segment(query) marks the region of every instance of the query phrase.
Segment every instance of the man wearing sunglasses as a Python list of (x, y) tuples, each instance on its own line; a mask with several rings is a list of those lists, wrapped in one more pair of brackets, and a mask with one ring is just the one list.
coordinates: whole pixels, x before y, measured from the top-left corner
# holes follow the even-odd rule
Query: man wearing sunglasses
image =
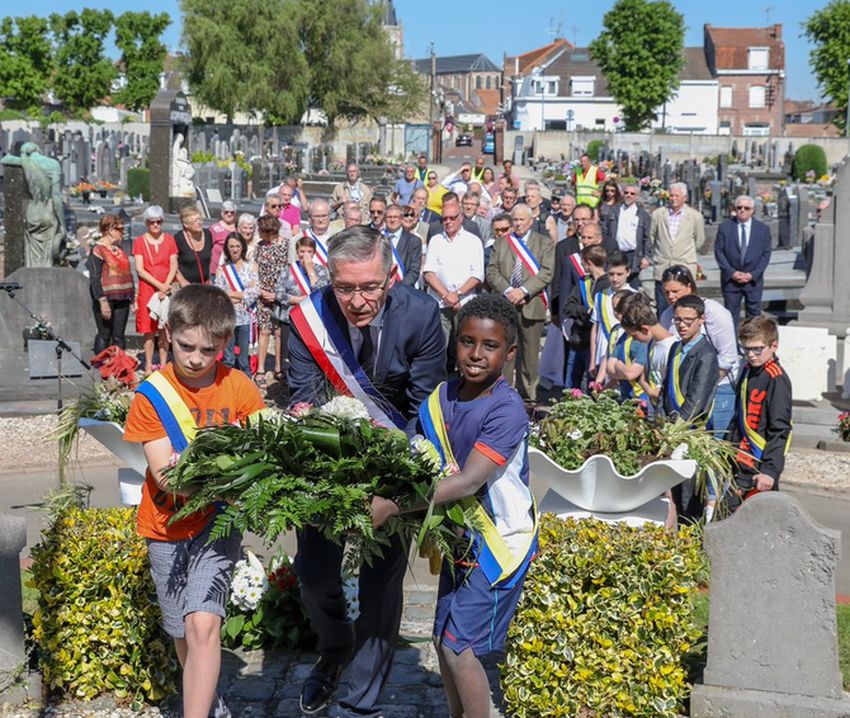
[[(318, 406), (325, 402), (330, 381), (323, 368), (330, 365), (332, 353), (320, 351), (326, 339), (316, 340), (316, 316), (320, 317), (322, 332), (338, 343), (338, 350), (356, 358), (356, 363), (384, 398), (380, 403), (387, 415), (396, 411), (401, 422), (414, 423), (420, 405), (445, 377), (446, 350), (437, 304), (423, 293), (394, 281), (392, 245), (383, 235), (365, 226), (356, 226), (338, 233), (329, 246), (328, 266), (331, 283), (291, 310), (290, 319), (288, 383), (291, 403), (308, 402)], [(399, 539), (382, 548), (383, 556), (360, 568), (359, 587), (361, 613), (355, 627), (348, 619), (340, 579), (343, 550), (310, 526), (298, 531), (298, 551), (295, 562), (302, 597), (318, 639), (319, 659), (301, 688), (301, 711), (310, 715), (321, 712), (333, 699), (342, 670), (350, 664), (349, 680), (330, 714), (342, 718), (379, 715), (378, 698), (391, 670), (403, 604), (402, 586), (407, 564), (406, 548)], [(321, 309), (311, 315), (307, 305)], [(354, 374), (341, 372), (349, 381)]]
[(638, 187), (634, 184), (626, 184), (622, 191), (622, 204), (610, 214), (606, 225), (602, 227), (604, 236), (616, 240), (618, 250), (623, 253), (629, 263), (629, 284), (637, 290), (640, 286), (639, 272), (650, 265), (649, 256), (651, 249), (649, 244), (650, 216), (638, 203)]
[(742, 299), (745, 303), (745, 310), (747, 318), (762, 315), (761, 302), (764, 285), (764, 273), (770, 261), (771, 253), (771, 239), (769, 227), (754, 217), (755, 200), (746, 194), (735, 199), (735, 218), (724, 221), (719, 228), (714, 247), (715, 256), (721, 271), (721, 287), (725, 305), (732, 315), (736, 331), (739, 325)]

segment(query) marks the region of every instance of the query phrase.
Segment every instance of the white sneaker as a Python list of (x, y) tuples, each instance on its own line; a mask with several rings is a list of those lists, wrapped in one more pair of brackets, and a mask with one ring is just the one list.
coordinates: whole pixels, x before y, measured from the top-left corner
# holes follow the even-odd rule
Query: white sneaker
[(209, 718), (233, 718), (230, 710), (225, 703), (221, 696), (217, 696), (209, 714)]

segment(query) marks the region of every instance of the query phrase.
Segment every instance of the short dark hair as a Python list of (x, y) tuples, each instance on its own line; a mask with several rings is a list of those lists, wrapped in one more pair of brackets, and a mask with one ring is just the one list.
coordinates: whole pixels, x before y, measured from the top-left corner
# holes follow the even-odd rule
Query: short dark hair
[(296, 242), (295, 246), (296, 250), (301, 247), (309, 247), (315, 251), (316, 247), (316, 243), (314, 239), (306, 234), (300, 237)]
[(200, 328), (216, 341), (228, 339), (233, 335), (236, 319), (233, 304), (229, 296), (221, 289), (213, 285), (189, 284), (178, 290), (172, 298), (168, 316), (168, 324), (172, 333), (185, 328)]
[(581, 203), (577, 203), (573, 209), (572, 216), (574, 216), (576, 211), (581, 208), (587, 209), (590, 213), (592, 219), (594, 210), (589, 204), (583, 202)]
[(777, 323), (773, 318), (762, 315), (746, 318), (741, 324), (738, 333), (739, 342), (742, 344), (746, 341), (760, 340), (769, 345), (779, 340)]
[(678, 299), (674, 308), (694, 309), (701, 318), (705, 312), (705, 304), (702, 298), (694, 294), (686, 295)]
[(460, 309), (457, 320), (458, 331), (466, 318), (488, 319), (503, 325), (508, 346), (515, 344), (518, 331), (517, 309), (505, 298), (499, 294), (482, 294), (474, 297)]
[(497, 221), (502, 221), (513, 222), (510, 214), (506, 212), (502, 212), (493, 217), (491, 221), (491, 225)]
[(605, 249), (600, 245), (593, 245), (588, 247), (584, 247), (581, 252), (581, 256), (582, 260), (586, 261), (598, 268), (604, 268), (606, 263), (607, 253)]
[(230, 232), (226, 237), (224, 243), (224, 255), (229, 261), (229, 256), (227, 252), (227, 244), (231, 239), (235, 239), (239, 241), (241, 246), (241, 252), (240, 259), (244, 260), (247, 254), (248, 248), (247, 242), (241, 234), (237, 232)]
[(643, 326), (654, 326), (657, 322), (657, 318), (655, 313), (652, 308), (649, 298), (641, 292), (632, 292), (622, 300), (619, 307), (619, 311), (621, 315), (621, 326), (627, 330), (636, 330)]
[(692, 292), (697, 292), (697, 286), (693, 276), (689, 268), (683, 265), (672, 265), (663, 271), (662, 278), (662, 285), (670, 281), (675, 281), (690, 288)]
[(622, 312), (621, 305), (624, 299), (633, 294), (632, 290), (628, 289), (621, 289), (616, 291), (612, 297), (612, 305), (614, 309), (620, 313)]
[(278, 218), (271, 215), (262, 215), (257, 221), (257, 230), (260, 235), (267, 234), (271, 234), (276, 235), (280, 233), (281, 223)]
[(442, 203), (444, 204), (451, 201), (459, 201), (459, 196), (454, 191), (449, 191), (442, 195)]
[(618, 250), (612, 250), (607, 257), (607, 263), (608, 267), (628, 267), (629, 263), (624, 254)]

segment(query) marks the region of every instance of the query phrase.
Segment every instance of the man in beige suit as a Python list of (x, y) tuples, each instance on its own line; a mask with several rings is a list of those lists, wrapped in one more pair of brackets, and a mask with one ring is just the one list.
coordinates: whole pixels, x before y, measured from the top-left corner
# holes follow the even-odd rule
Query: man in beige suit
[(501, 235), (496, 239), (486, 272), (486, 278), (493, 292), (502, 293), (517, 309), (519, 316), (518, 350), (515, 359), (505, 364), (504, 377), (511, 382), (516, 365), (516, 389), (524, 400), (535, 403), (539, 373), (539, 359), (541, 338), (547, 311), (542, 295), (553, 276), (555, 252), (555, 244), (548, 236), (531, 231), (533, 220), (531, 209), (526, 205), (518, 203), (511, 211), (513, 228), (512, 237), (524, 244), (539, 265), (539, 273), (533, 274), (521, 260), (506, 237)]
[(668, 306), (661, 282), (663, 271), (672, 265), (686, 265), (696, 277), (698, 250), (705, 242), (704, 222), (701, 214), (696, 210), (685, 205), (688, 186), (684, 183), (674, 183), (670, 186), (668, 206), (658, 208), (652, 213), (649, 239), (652, 250), (653, 276), (655, 281), (656, 310), (659, 316)]

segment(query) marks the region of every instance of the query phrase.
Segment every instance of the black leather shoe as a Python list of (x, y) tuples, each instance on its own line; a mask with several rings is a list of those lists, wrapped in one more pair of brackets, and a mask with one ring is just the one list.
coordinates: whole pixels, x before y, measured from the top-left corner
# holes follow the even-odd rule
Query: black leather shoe
[(305, 714), (310, 715), (318, 713), (328, 706), (335, 693), (343, 668), (342, 664), (332, 663), (323, 658), (319, 658), (305, 682), (302, 688), (300, 698), (300, 709)]

